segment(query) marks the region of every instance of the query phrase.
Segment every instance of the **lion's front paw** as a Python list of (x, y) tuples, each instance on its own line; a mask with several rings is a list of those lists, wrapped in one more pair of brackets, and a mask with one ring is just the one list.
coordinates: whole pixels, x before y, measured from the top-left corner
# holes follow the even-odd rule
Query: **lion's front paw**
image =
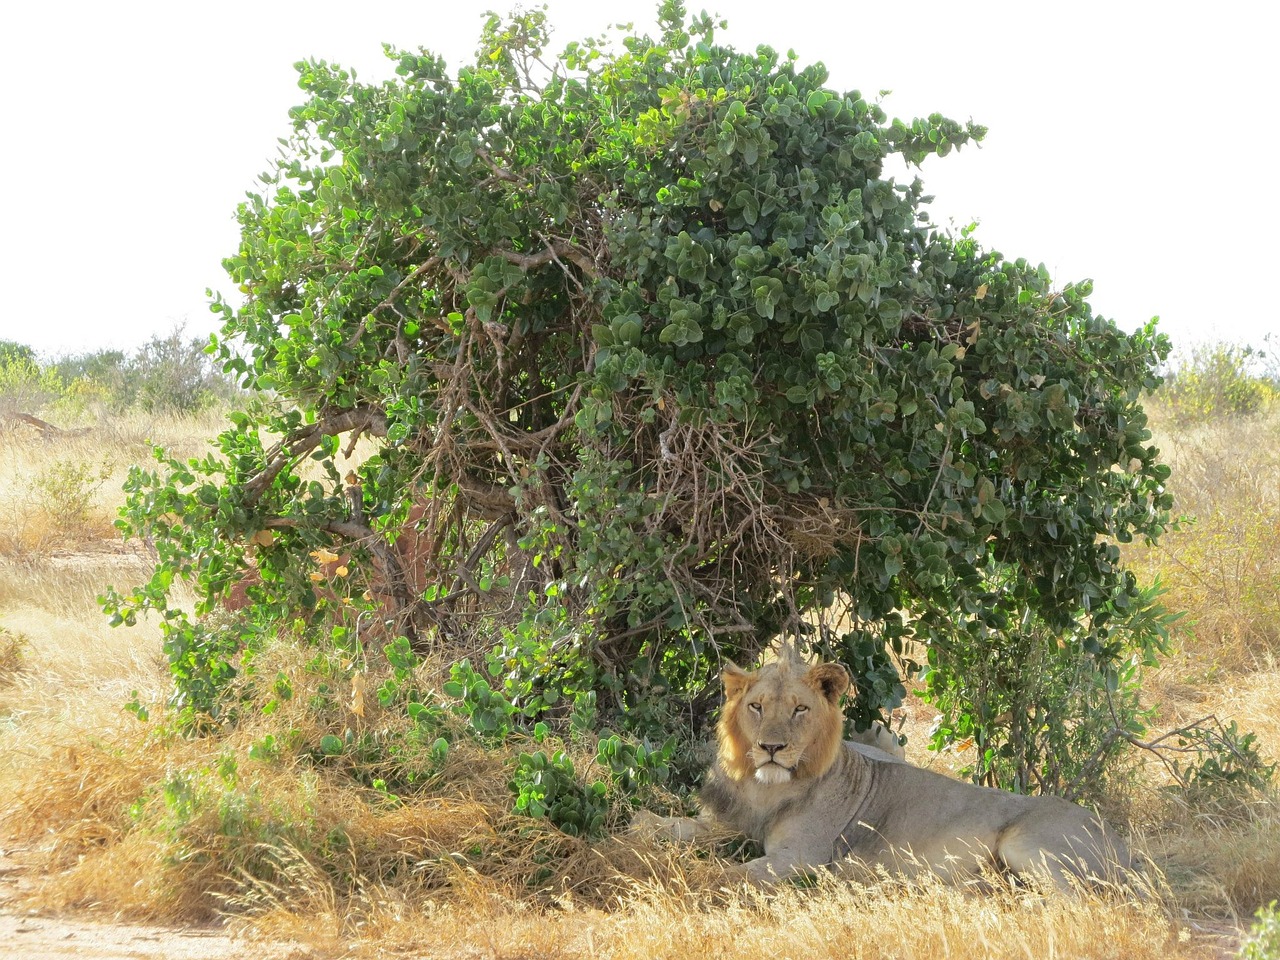
[(628, 828), (628, 833), (634, 836), (648, 837), (658, 835), (662, 828), (662, 823), (664, 819), (648, 810), (642, 809), (635, 812)]
[(682, 817), (664, 817), (647, 810), (639, 810), (634, 815), (628, 829), (630, 835), (648, 839), (667, 839), (686, 842), (695, 840), (705, 831), (699, 821)]

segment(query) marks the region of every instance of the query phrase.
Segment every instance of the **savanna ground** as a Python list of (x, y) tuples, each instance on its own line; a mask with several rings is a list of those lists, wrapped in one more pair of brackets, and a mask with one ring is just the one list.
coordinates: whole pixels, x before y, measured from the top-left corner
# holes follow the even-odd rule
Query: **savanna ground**
[[(356, 689), (330, 689), (302, 644), (282, 644), (262, 654), (259, 675), (289, 678), (289, 695), (209, 738), (176, 736), (162, 721), (169, 681), (156, 624), (110, 629), (95, 600), (105, 585), (139, 583), (149, 571), (146, 544), (121, 545), (111, 525), (129, 465), (147, 462), (152, 440), (178, 455), (198, 456), (220, 418), (128, 414), (84, 421), (87, 431), (54, 433), (11, 420), (0, 426), (6, 454), (0, 464), (0, 932), (6, 956), (675, 957), (691, 960), (749, 953), (816, 957), (1060, 957), (1191, 958), (1233, 956), (1255, 910), (1280, 896), (1280, 819), (1275, 790), (1191, 793), (1174, 788), (1165, 765), (1139, 749), (1101, 812), (1125, 829), (1150, 865), (1150, 896), (1046, 897), (1015, 891), (982, 897), (931, 886), (907, 889), (893, 879), (871, 888), (832, 884), (765, 897), (725, 888), (714, 857), (628, 838), (621, 822), (601, 841), (577, 840), (510, 813), (509, 759), (499, 750), (452, 748), (417, 799), (396, 800), (373, 777), (292, 756), (283, 730), (310, 738), (308, 703), (329, 696), (376, 738), (402, 720), (378, 713), (376, 666)], [(1160, 577), (1168, 607), (1187, 613), (1175, 626), (1175, 652), (1143, 682), (1153, 735), (1209, 715), (1253, 733), (1268, 762), (1280, 756), (1280, 412), (1271, 397), (1249, 415), (1184, 416), (1155, 402), (1157, 442), (1171, 466), (1178, 512), (1190, 517), (1154, 548), (1134, 546), (1128, 560), (1147, 581)], [(962, 766), (965, 758), (926, 752), (929, 709), (912, 696), (903, 710), (911, 762), (945, 770)], [(448, 664), (428, 662), (417, 669), (438, 683)]]

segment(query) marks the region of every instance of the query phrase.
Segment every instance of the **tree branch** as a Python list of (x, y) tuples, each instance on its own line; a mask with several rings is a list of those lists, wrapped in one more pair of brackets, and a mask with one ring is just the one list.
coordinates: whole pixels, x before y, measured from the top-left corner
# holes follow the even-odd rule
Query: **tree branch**
[(551, 239), (543, 250), (535, 253), (523, 254), (512, 251), (496, 251), (496, 255), (519, 267), (526, 272), (557, 261), (562, 257), (574, 262), (589, 278), (596, 279), (600, 276), (599, 269), (585, 251), (571, 243), (560, 239)]
[(353, 430), (379, 437), (386, 437), (387, 423), (385, 414), (380, 408), (364, 405), (350, 410), (324, 417), (303, 429), (295, 438), (289, 441), (282, 441), (270, 455), (268, 464), (244, 484), (247, 504), (251, 505), (257, 502), (288, 463), (306, 455), (319, 446), (325, 436), (334, 436)]

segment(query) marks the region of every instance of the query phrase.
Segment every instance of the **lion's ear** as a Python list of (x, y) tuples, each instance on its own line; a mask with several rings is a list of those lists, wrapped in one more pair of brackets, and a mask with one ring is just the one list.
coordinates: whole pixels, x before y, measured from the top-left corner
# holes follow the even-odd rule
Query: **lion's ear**
[(850, 677), (846, 669), (842, 665), (835, 663), (822, 663), (811, 667), (803, 680), (833, 704), (838, 704), (839, 700), (847, 691), (850, 685)]
[(751, 674), (732, 663), (728, 662), (722, 673), (722, 681), (726, 700), (730, 700), (740, 695), (749, 684)]

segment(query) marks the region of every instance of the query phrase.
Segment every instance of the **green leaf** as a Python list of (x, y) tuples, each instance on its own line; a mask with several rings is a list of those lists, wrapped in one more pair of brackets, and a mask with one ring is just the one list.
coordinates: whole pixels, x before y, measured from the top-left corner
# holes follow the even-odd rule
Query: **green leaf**
[(460, 169), (468, 169), (474, 161), (475, 157), (475, 148), (474, 144), (467, 142), (463, 142), (456, 145), (452, 148), (449, 155), (452, 163)]

